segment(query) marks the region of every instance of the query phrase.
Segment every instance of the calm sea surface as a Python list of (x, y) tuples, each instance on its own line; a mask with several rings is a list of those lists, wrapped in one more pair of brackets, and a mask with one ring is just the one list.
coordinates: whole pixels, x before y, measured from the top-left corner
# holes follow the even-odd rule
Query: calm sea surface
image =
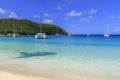
[(79, 74), (79, 71), (83, 70), (95, 73), (97, 72), (101, 75), (105, 74), (106, 75), (117, 77), (119, 77), (120, 73), (120, 36), (112, 36), (108, 38), (106, 38), (102, 36), (88, 36), (90, 37), (84, 36), (47, 36), (47, 39), (35, 39), (34, 36), (24, 36), (20, 37), (14, 37), (16, 38), (10, 37), (0, 37), (0, 60), (15, 59), (20, 59), (29, 60), (32, 62), (27, 64), (29, 64), (40, 65), (38, 64), (44, 65), (48, 65), (46, 66), (53, 69), (56, 68), (56, 70), (66, 70), (66, 75), (68, 71), (69, 72), (77, 74)]

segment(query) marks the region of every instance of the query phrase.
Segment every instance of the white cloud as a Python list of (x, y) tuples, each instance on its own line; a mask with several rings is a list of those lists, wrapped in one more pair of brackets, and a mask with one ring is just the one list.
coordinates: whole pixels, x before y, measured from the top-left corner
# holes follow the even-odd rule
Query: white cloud
[(68, 16), (81, 16), (85, 14), (89, 14), (90, 15), (98, 13), (97, 12), (97, 10), (95, 9), (90, 9), (89, 11), (85, 11), (77, 12), (74, 10), (73, 10), (68, 13), (65, 14)]
[[(42, 14), (43, 19), (45, 17), (53, 17), (51, 14), (46, 13)], [(32, 17), (37, 18), (41, 18), (41, 15), (35, 15)]]
[(50, 18), (55, 16), (52, 15), (47, 13), (45, 13), (41, 15), (36, 15), (32, 17), (41, 19), (42, 16), (43, 18), (43, 23), (47, 23), (48, 24), (53, 23), (53, 20)]
[(44, 19), (44, 21), (42, 22), (46, 23), (50, 24), (48, 23), (53, 23), (53, 20), (51, 19)]
[(9, 17), (10, 18), (18, 18), (18, 17), (15, 12), (10, 12)]
[(45, 13), (44, 12), (43, 16), (48, 17), (53, 17), (51, 14)]
[[(96, 14), (97, 12), (97, 10), (92, 8), (89, 10), (88, 10), (84, 11), (86, 10), (77, 12), (74, 10), (70, 11), (70, 12), (65, 14), (65, 20), (68, 20), (70, 16), (71, 17), (76, 17), (77, 16), (78, 17), (79, 16), (84, 18), (79, 19), (82, 21), (88, 21), (92, 20), (93, 16), (93, 14)], [(87, 17), (83, 17), (84, 16), (89, 16)], [(120, 19), (120, 16), (119, 17)]]
[(75, 10), (71, 11), (65, 15), (74, 17), (77, 16), (81, 16), (82, 14), (82, 12), (77, 12)]
[(117, 16), (111, 15), (107, 15), (108, 18), (115, 19), (120, 19), (120, 15), (115, 15)]
[(5, 9), (1, 8), (0, 9), (0, 14), (6, 14), (7, 12)]
[(91, 16), (89, 16), (85, 18), (81, 18), (80, 21), (89, 21), (93, 19), (93, 17)]
[(8, 10), (6, 10), (2, 8), (0, 8), (0, 15), (5, 15), (9, 17), (7, 18), (18, 18), (17, 14), (15, 12)]
[(46, 14), (42, 14), (47, 17), (47, 16), (51, 16), (47, 13), (44, 13)]
[(98, 11), (97, 10), (92, 8), (92, 10), (91, 8), (88, 12), (88, 14), (96, 14)]
[(42, 18), (40, 16), (36, 15), (32, 16), (35, 18)]
[(92, 19), (94, 17), (92, 16), (88, 16), (88, 19)]

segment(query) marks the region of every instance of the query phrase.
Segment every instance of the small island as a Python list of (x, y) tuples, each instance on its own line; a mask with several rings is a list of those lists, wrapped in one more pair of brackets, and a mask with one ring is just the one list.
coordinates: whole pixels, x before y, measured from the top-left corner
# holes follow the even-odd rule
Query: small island
[(42, 27), (42, 32), (47, 34), (48, 35), (56, 35), (54, 34), (66, 35), (69, 33), (60, 27), (56, 25), (52, 24), (47, 24), (43, 23), (45, 24), (40, 24), (27, 19), (0, 19), (0, 36), (9, 35), (14, 32), (14, 25), (15, 27), (15, 33), (18, 35), (35, 35), (35, 34), (40, 32), (40, 27)]

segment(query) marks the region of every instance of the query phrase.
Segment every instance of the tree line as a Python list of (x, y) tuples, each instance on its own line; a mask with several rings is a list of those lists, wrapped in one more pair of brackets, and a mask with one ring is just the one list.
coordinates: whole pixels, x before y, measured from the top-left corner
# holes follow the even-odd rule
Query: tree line
[(0, 19), (0, 34), (5, 35), (10, 34), (8, 33), (13, 33), (14, 31), (14, 25), (15, 27), (15, 33), (21, 35), (33, 35), (40, 32), (40, 27), (42, 27), (42, 32), (47, 34), (48, 35), (53, 35), (57, 33), (57, 34), (66, 35), (68, 34), (68, 32), (56, 25), (52, 24), (41, 24), (33, 22), (27, 19)]

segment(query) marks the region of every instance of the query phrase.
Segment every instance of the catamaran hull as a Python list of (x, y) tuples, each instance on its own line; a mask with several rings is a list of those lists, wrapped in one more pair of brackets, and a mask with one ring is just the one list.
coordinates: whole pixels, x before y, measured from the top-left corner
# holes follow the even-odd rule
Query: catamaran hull
[(39, 33), (35, 35), (35, 38), (38, 39), (46, 39), (46, 35), (43, 33)]
[(103, 36), (105, 37), (109, 37), (111, 36), (107, 34), (105, 35)]

